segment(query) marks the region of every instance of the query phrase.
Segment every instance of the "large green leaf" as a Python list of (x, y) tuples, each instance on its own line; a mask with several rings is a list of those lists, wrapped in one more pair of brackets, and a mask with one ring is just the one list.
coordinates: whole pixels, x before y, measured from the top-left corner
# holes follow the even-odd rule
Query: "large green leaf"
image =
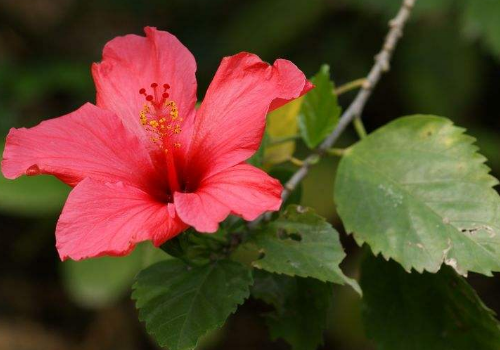
[(223, 260), (207, 265), (193, 268), (178, 260), (168, 260), (156, 264), (144, 270), (138, 275), (132, 296), (136, 301), (136, 306), (140, 309), (139, 318), (146, 323), (147, 330), (158, 342), (162, 346), (167, 346), (169, 350), (175, 350), (194, 349), (201, 336), (222, 326), (227, 318), (249, 295), (249, 287), (253, 282), (250, 270), (243, 265), (232, 261)]
[(464, 129), (456, 127), (448, 119), (432, 116), (413, 116), (398, 119), (381, 128), (348, 150), (339, 165), (335, 188), (335, 201), (340, 215), (348, 232), (352, 233), (359, 244), (367, 242), (375, 253), (381, 252), (385, 257), (393, 258), (407, 270), (414, 268), (419, 271), (437, 272), (443, 262), (463, 275), (470, 271), (491, 275), (491, 271), (500, 271), (500, 202), (498, 194), (492, 187), (499, 182), (489, 174), (489, 168), (484, 165), (485, 158), (477, 153), (477, 147), (473, 145), (474, 138), (463, 134)]
[(283, 275), (272, 274), (261, 270), (254, 270), (254, 285), (252, 289), (252, 296), (274, 306), (276, 311), (265, 314), (266, 321), (273, 339), (283, 338), (292, 345), (293, 350), (315, 350), (323, 341), (323, 332), (327, 326), (328, 315), (332, 299), (332, 285), (310, 278), (291, 277)]
[(299, 206), (291, 205), (277, 220), (271, 223), (263, 230), (252, 237), (248, 244), (261, 253), (262, 257), (252, 263), (255, 267), (274, 273), (303, 277), (311, 277), (326, 282), (331, 282), (350, 285), (359, 292), (359, 287), (355, 281), (345, 276), (338, 266), (345, 256), (336, 230), (323, 218), (315, 213), (312, 209)]
[(402, 268), (392, 261), (388, 262), (372, 256), (363, 261), (361, 283), (364, 292), (363, 303), (363, 315), (365, 328), (369, 337), (377, 341), (379, 349), (390, 350), (472, 350), (500, 350), (500, 327), (492, 311), (485, 306), (470, 285), (450, 268), (445, 267), (436, 274), (427, 273), (421, 274), (414, 272), (408, 274)]
[(320, 71), (310, 80), (316, 87), (305, 95), (301, 110), (299, 117), (299, 126), (302, 137), (309, 148), (315, 148), (334, 128), (338, 122), (341, 110), (338, 104), (336, 94), (335, 96), (333, 83), (330, 79), (330, 69), (328, 65), (322, 65)]

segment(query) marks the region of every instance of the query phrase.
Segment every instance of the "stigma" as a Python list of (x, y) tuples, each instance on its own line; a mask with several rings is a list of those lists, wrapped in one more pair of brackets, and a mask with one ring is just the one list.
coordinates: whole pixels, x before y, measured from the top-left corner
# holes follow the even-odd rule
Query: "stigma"
[(139, 89), (139, 94), (143, 95), (145, 100), (144, 104), (139, 113), (139, 119), (141, 124), (150, 136), (150, 140), (166, 150), (173, 148), (180, 148), (181, 144), (175, 140), (176, 136), (182, 132), (182, 125), (183, 118), (179, 118), (179, 113), (177, 105), (174, 101), (169, 99), (169, 94), (170, 84), (164, 84), (160, 87), (157, 83), (152, 83), (150, 93), (144, 88)]

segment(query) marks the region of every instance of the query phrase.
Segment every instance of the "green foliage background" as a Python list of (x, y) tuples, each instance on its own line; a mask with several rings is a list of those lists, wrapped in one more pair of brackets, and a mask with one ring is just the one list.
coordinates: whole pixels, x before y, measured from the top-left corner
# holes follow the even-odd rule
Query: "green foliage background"
[[(68, 113), (88, 101), (93, 101), (95, 92), (90, 74), (90, 63), (99, 60), (104, 43), (117, 35), (142, 32), (142, 26), (151, 25), (173, 32), (193, 52), (198, 62), (199, 98), (201, 99), (222, 57), (241, 51), (255, 52), (268, 62), (280, 57), (290, 59), (311, 78), (325, 62), (337, 86), (366, 75), (386, 33), (386, 23), (400, 5), (397, 0), (153, 0), (146, 2), (131, 0), (0, 0), (0, 135), (4, 138), (10, 127), (33, 126), (42, 120)], [(83, 266), (58, 261), (54, 245), (54, 226), (69, 188), (50, 178), (23, 178), (15, 182), (0, 179), (0, 350), (15, 341), (22, 341), (26, 349), (156, 349), (138, 322), (134, 307), (123, 288), (130, 286), (134, 273), (158, 259), (150, 246), (143, 246), (122, 264), (110, 258)], [(500, 176), (500, 122), (497, 105), (500, 95), (500, 0), (420, 0), (403, 40), (397, 49), (390, 74), (384, 77), (367, 106), (364, 117), (369, 132), (399, 116), (420, 113), (443, 115), (468, 129), (468, 134), (478, 138), (478, 143), (496, 177)], [(224, 329), (204, 340), (201, 345), (208, 349), (235, 349), (244, 345), (251, 349), (286, 349), (285, 342), (268, 340), (268, 333), (258, 316), (269, 311), (267, 304), (254, 300), (244, 306)], [(334, 208), (333, 189), (336, 161), (329, 158), (317, 164), (303, 185), (301, 203), (312, 207), (334, 224), (349, 255), (342, 268), (352, 278), (359, 272), (352, 269), (361, 254), (351, 238), (345, 235)], [(335, 286), (328, 316), (331, 322), (323, 349), (372, 349), (373, 345), (365, 338), (359, 315), (360, 299), (350, 288)], [(490, 279), (472, 274), (468, 279), (488, 306), (498, 312), (500, 287), (497, 278)], [(351, 100), (353, 93), (341, 96), (339, 103), (344, 106)], [(340, 143), (351, 144), (355, 138), (349, 131)], [(306, 145), (298, 144), (298, 155), (307, 153)], [(286, 163), (280, 173), (288, 173)]]

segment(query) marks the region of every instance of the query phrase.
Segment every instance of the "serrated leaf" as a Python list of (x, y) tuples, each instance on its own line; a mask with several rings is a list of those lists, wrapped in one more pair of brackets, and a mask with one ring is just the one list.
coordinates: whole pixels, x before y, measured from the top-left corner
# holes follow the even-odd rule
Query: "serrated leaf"
[(75, 261), (69, 260), (61, 263), (62, 281), (66, 291), (71, 299), (76, 303), (83, 307), (90, 308), (102, 308), (113, 304), (129, 293), (131, 287), (135, 276), (141, 269), (153, 263), (170, 257), (159, 249), (155, 248), (148, 242), (144, 242), (137, 247), (130, 255), (123, 257), (105, 257), (89, 259), (81, 261)]
[[(303, 99), (303, 97), (292, 101), (272, 112), (268, 114), (266, 132), (272, 141), (277, 141), (291, 137), (298, 133), (298, 124), (297, 117), (300, 111)], [(292, 140), (277, 144), (270, 144), (265, 148), (264, 157), (264, 164), (271, 165), (281, 163), (287, 161), (293, 154), (295, 150), (295, 140)]]
[(500, 348), (500, 328), (493, 312), (486, 307), (468, 283), (450, 268), (445, 267), (436, 274), (427, 273), (421, 274), (414, 272), (408, 274), (396, 263), (371, 256), (362, 263), (361, 285), (364, 291), (363, 304), (363, 317), (367, 335), (376, 341), (380, 349), (389, 350), (469, 350), (473, 349), (488, 350), (496, 350)]
[(136, 301), (140, 320), (145, 322), (147, 331), (156, 339), (160, 346), (166, 346), (170, 350), (181, 350), (194, 349), (200, 338), (208, 332), (221, 327), (227, 318), (249, 295), (249, 287), (253, 282), (250, 270), (241, 264), (231, 261), (223, 260), (207, 265), (193, 268), (178, 260), (168, 260), (156, 264), (144, 270), (138, 275), (132, 296)]
[(291, 277), (283, 275), (272, 274), (261, 270), (254, 270), (254, 285), (252, 289), (252, 296), (274, 306), (276, 310), (264, 315), (273, 340), (281, 338), (291, 344), (293, 350), (315, 350), (323, 341), (323, 332), (326, 328), (332, 299), (332, 285), (310, 278)]
[(248, 244), (254, 245), (257, 250), (263, 254), (262, 258), (253, 262), (255, 267), (274, 273), (303, 277), (311, 277), (326, 282), (332, 282), (340, 284), (348, 284), (360, 293), (359, 287), (356, 282), (344, 275), (339, 266), (345, 255), (336, 230), (323, 218), (315, 213), (312, 209), (299, 206), (291, 205), (277, 220), (271, 223), (261, 232), (254, 235)]
[(299, 127), (302, 137), (309, 148), (314, 148), (333, 130), (337, 123), (340, 115), (341, 109), (337, 101), (337, 97), (334, 92), (334, 85), (330, 78), (330, 68), (327, 64), (321, 66), (320, 71), (310, 80), (316, 87), (305, 95), (301, 110), (299, 117)]
[(492, 187), (497, 184), (497, 180), (488, 174), (490, 169), (484, 165), (485, 158), (477, 153), (477, 147), (473, 145), (474, 138), (463, 134), (464, 129), (456, 127), (448, 119), (432, 116), (412, 116), (398, 119), (381, 128), (348, 150), (340, 163), (335, 186), (335, 200), (339, 214), (348, 232), (353, 234), (358, 244), (368, 243), (376, 254), (380, 252), (398, 262), (408, 271), (413, 268), (420, 272), (424, 270), (434, 272), (438, 271), (442, 263), (452, 266), (458, 273), (465, 274), (470, 271), (491, 275), (491, 271), (500, 271), (500, 202), (498, 194)]

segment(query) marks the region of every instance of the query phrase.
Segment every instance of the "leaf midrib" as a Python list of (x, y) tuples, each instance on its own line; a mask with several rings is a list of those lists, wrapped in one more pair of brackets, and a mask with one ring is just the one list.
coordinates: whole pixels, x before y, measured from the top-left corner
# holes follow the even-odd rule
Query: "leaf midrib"
[(185, 313), (186, 318), (182, 324), (178, 339), (177, 340), (176, 349), (179, 349), (179, 344), (184, 337), (185, 328), (186, 328), (187, 321), (189, 318), (190, 313), (192, 312), (193, 306), (195, 302), (194, 302), (198, 297), (202, 288), (207, 280), (209, 275), (212, 273), (218, 263), (219, 262), (215, 262), (215, 263), (211, 265), (209, 269), (207, 271), (201, 282), (198, 286), (199, 288), (193, 290), (197, 290), (196, 291), (194, 295), (190, 304), (189, 310)]

